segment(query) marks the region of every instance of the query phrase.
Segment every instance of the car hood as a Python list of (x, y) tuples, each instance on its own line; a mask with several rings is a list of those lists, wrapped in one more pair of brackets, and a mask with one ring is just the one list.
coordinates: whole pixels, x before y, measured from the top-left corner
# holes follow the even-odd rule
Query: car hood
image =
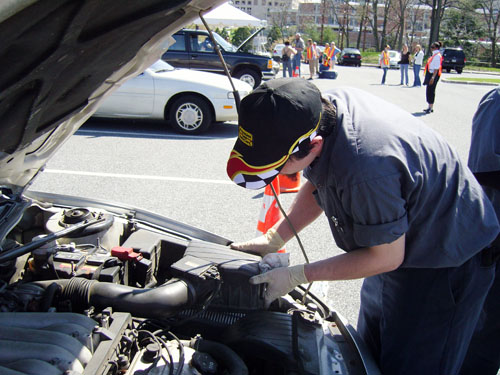
[[(152, 72), (155, 76), (164, 77), (168, 77), (168, 79), (173, 80), (187, 81), (197, 85), (207, 84), (212, 87), (214, 86), (224, 90), (233, 91), (228, 78), (223, 75), (188, 69), (179, 68), (175, 69), (175, 74), (172, 74), (174, 71), (169, 71), (157, 73)], [(249, 84), (238, 79), (232, 78), (235, 87), (239, 92), (244, 91), (248, 93), (253, 89)]]
[(165, 39), (199, 16), (199, 11), (207, 11), (221, 4), (221, 0), (166, 1), (162, 0), (147, 0), (127, 2), (119, 2), (115, 0), (86, 0), (76, 2), (72, 0), (13, 0), (0, 3), (0, 37), (2, 48), (0, 59), (3, 70), (0, 81), (0, 187), (4, 193), (9, 189), (9, 194), (22, 194), (50, 158), (61, 146), (96, 110), (100, 101), (125, 81), (145, 70), (161, 55)]
[(266, 28), (264, 26), (256, 31), (251, 35), (237, 47), (237, 52), (241, 51), (241, 49), (245, 47), (250, 41), (252, 41), (255, 36), (256, 36)]

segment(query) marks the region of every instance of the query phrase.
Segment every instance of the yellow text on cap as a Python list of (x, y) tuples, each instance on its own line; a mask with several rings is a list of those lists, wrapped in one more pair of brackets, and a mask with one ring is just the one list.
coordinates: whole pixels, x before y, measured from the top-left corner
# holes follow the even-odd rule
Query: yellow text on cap
[(247, 131), (245, 130), (244, 130), (240, 125), (238, 138), (246, 145), (250, 147), (254, 146), (253, 145), (253, 135)]

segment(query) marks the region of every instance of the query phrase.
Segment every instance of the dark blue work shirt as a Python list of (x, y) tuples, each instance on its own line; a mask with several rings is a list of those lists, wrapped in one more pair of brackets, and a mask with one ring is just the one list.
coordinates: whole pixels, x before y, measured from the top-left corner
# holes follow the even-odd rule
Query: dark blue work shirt
[[(500, 182), (500, 144), (500, 87), (492, 90), (482, 98), (473, 119), (472, 128), (471, 146), (469, 154), (468, 165), (472, 172), (477, 173), (485, 173), (498, 172), (489, 176), (496, 179), (498, 186)], [(483, 188), (493, 204), (497, 215), (500, 219), (500, 190), (487, 185), (486, 184)]]
[(489, 244), (499, 231), (499, 225), (492, 207), (480, 186), (468, 168), (461, 163), (457, 154), (442, 137), (413, 116), (396, 106), (363, 91), (355, 89), (338, 89), (322, 94), (337, 107), (337, 131), (326, 139), (320, 156), (303, 174), (316, 188), (315, 194), (317, 202), (327, 215), (333, 235), (338, 246), (347, 251), (392, 242), (406, 233), (405, 257), (402, 267), (418, 267), (433, 268), (458, 266)]

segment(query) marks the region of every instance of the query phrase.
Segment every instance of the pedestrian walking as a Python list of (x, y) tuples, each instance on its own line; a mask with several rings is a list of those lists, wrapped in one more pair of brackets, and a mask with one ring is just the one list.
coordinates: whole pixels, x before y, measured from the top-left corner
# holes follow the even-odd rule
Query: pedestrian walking
[(408, 72), (409, 65), (410, 61), (410, 53), (406, 44), (403, 44), (402, 50), (401, 53), (401, 59), (399, 63), (400, 64), (401, 80), (400, 85), (405, 85), (403, 84), (409, 85)]
[(414, 80), (413, 87), (421, 87), (421, 83), (420, 76), (419, 77), (421, 67), (423, 62), (424, 54), (419, 44), (418, 43), (415, 47), (415, 53), (413, 57), (413, 62)]
[(285, 45), (282, 51), (283, 76), (284, 77), (286, 77), (286, 72), (288, 72), (289, 76), (289, 77), (293, 77), (293, 73), (292, 62), (293, 58), (296, 53), (295, 49), (290, 46), (290, 42), (289, 41), (285, 41), (284, 43)]
[(385, 85), (386, 78), (387, 72), (390, 66), (390, 61), (388, 53), (390, 46), (386, 45), (379, 58), (379, 64), (380, 66), (383, 70), (383, 74), (381, 84)]
[(301, 75), (301, 66), (302, 52), (304, 51), (305, 45), (300, 33), (296, 33), (294, 42), (293, 46), (296, 51), (295, 55), (294, 55), (292, 64), (293, 68), (294, 73), (298, 67), (298, 77), (302, 76)]
[[(500, 87), (496, 87), (483, 97), (474, 116), (472, 124), (472, 134), (468, 165), (483, 188), (493, 205), (498, 219), (500, 220), (500, 93)], [(462, 367), (460, 375), (496, 375), (500, 369), (500, 237), (497, 237), (486, 251), (482, 266), (494, 269), (495, 278), (487, 297)]]
[(282, 219), (264, 235), (246, 242), (232, 244), (232, 248), (262, 254), (275, 252), (294, 236), (288, 222), (299, 232), (324, 212), (335, 241), (346, 253), (310, 263), (277, 268), (250, 278), (252, 284), (266, 283), (265, 298), (267, 306), (299, 285), (315, 281), (328, 281), (366, 278), (362, 286), (358, 330), (384, 375), (458, 374), (485, 298), (494, 276), (492, 270), (481, 266), (483, 250), (497, 235), (500, 229), (493, 207), (469, 169), (461, 161), (455, 150), (438, 134), (412, 115), (378, 97), (354, 88), (339, 88), (321, 93), (316, 86), (306, 80), (277, 79), (265, 82), (241, 101), (238, 137), (227, 165), (227, 173), (234, 182), (245, 188), (258, 189), (267, 185), (279, 174), (291, 174), (303, 170), (306, 179), (289, 210), (288, 220)]
[(425, 78), (423, 84), (427, 86), (426, 91), (426, 100), (428, 104), (427, 108), (422, 111), (427, 114), (432, 113), (434, 105), (435, 99), (435, 93), (436, 87), (441, 75), (442, 71), (442, 56), (440, 52), (441, 42), (437, 41), (432, 43), (431, 46), (432, 55), (427, 61), (424, 71)]

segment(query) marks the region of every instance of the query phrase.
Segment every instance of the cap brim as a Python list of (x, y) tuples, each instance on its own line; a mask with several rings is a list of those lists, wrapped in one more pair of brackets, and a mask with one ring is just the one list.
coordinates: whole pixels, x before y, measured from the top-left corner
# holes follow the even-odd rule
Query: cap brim
[(255, 167), (250, 165), (244, 161), (241, 154), (237, 151), (233, 149), (230, 155), (227, 165), (227, 172), (229, 177), (238, 185), (248, 189), (260, 189), (271, 183), (278, 174), (290, 156), (286, 155), (277, 162), (265, 166)]

